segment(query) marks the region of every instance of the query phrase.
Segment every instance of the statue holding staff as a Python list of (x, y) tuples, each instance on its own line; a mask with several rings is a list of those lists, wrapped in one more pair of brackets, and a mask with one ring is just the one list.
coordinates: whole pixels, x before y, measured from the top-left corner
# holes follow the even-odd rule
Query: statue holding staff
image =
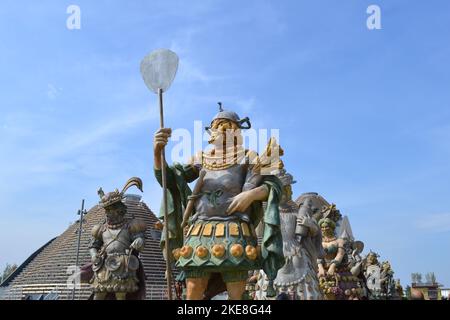
[[(213, 118), (210, 126), (206, 128), (210, 134), (209, 142), (210, 148), (194, 156), (188, 165), (175, 163), (171, 166), (161, 161), (160, 152), (166, 145), (171, 134), (171, 128), (160, 128), (154, 136), (154, 169), (157, 180), (162, 183), (162, 167), (167, 175), (167, 218), (164, 222), (165, 232), (161, 242), (163, 248), (170, 248), (171, 255), (168, 259), (174, 259), (176, 267), (182, 270), (186, 280), (186, 291), (187, 299), (194, 300), (203, 299), (209, 281), (224, 281), (230, 300), (240, 300), (244, 292), (249, 271), (263, 269), (270, 281), (269, 295), (275, 296), (273, 282), (278, 270), (284, 264), (283, 249), (279, 217), (279, 202), (281, 198), (281, 183), (275, 176), (262, 174), (264, 165), (256, 152), (244, 149), (241, 130), (250, 128), (251, 124), (248, 118), (241, 119), (235, 112), (223, 110), (220, 103), (219, 113)], [(260, 221), (265, 224), (262, 246), (258, 246), (255, 228)], [(198, 180), (193, 194), (189, 188), (188, 183)], [(269, 145), (266, 154), (266, 158), (272, 156)], [(266, 209), (262, 205), (263, 200), (267, 202)]]

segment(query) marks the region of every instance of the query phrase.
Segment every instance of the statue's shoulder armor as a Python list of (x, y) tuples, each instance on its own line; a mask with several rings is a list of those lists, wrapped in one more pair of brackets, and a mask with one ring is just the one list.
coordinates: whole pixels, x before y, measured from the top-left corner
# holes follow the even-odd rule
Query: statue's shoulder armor
[(128, 225), (128, 229), (131, 234), (141, 233), (145, 231), (146, 229), (146, 223), (142, 220), (136, 219), (134, 219), (130, 221)]
[(102, 238), (102, 234), (105, 230), (104, 224), (96, 224), (98, 225), (94, 225), (91, 231), (91, 235), (96, 239), (100, 239)]

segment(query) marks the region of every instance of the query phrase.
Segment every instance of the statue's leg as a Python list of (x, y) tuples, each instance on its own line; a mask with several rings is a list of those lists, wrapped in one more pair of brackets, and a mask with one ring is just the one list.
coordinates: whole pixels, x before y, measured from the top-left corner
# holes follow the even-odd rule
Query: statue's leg
[(246, 282), (247, 281), (238, 281), (234, 282), (226, 282), (226, 284), (228, 295), (230, 300), (242, 300), (243, 293), (245, 292)]
[(202, 300), (206, 289), (208, 284), (209, 276), (203, 276), (205, 277), (193, 278), (187, 278), (186, 281), (186, 299), (189, 300)]
[(116, 299), (117, 300), (126, 300), (126, 297), (127, 293), (125, 292), (117, 292), (115, 293)]
[(96, 294), (95, 292), (93, 299), (96, 300), (105, 300), (107, 293), (108, 292), (97, 292)]

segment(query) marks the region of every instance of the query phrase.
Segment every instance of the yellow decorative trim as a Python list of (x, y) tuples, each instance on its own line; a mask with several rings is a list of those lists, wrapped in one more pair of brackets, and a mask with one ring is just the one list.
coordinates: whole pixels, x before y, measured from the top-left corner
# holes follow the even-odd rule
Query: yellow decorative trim
[(211, 223), (207, 223), (203, 229), (202, 235), (208, 237), (210, 237), (212, 234), (213, 229), (213, 225)]
[(231, 222), (233, 223), (229, 223), (229, 235), (232, 236), (238, 237), (239, 235), (239, 227), (237, 223)]
[(235, 244), (231, 246), (230, 252), (232, 256), (237, 257), (241, 257), (243, 254), (244, 250), (241, 244)]
[(222, 258), (224, 256), (225, 252), (225, 246), (221, 244), (216, 244), (212, 247), (212, 251), (211, 249), (213, 255), (218, 258)]
[(175, 260), (178, 260), (179, 259), (181, 255), (180, 248), (175, 248), (177, 249), (172, 250), (172, 254)]
[(248, 223), (242, 222), (241, 225), (243, 233), (244, 236), (246, 237), (250, 237), (251, 235), (250, 230), (247, 224)]
[(255, 260), (257, 258), (258, 254), (258, 250), (254, 246), (248, 245), (247, 245), (245, 249), (246, 255), (250, 260)]
[(224, 237), (225, 235), (225, 227), (223, 223), (219, 223), (216, 225), (215, 232), (215, 236), (218, 237)]
[(194, 236), (198, 236), (202, 227), (202, 224), (200, 223), (198, 224), (196, 224), (193, 230), (191, 235)]
[(201, 246), (197, 247), (196, 251), (196, 255), (200, 258), (204, 259), (205, 258), (208, 256), (209, 250), (204, 246)]
[(233, 147), (229, 148), (225, 151), (225, 160), (222, 155), (218, 155), (220, 156), (204, 153), (202, 155), (202, 166), (206, 169), (214, 171), (217, 170), (223, 170), (233, 166), (237, 164), (242, 164), (245, 155), (245, 151), (240, 145), (237, 150)]
[(183, 246), (180, 250), (180, 255), (184, 258), (189, 258), (192, 254), (193, 250), (191, 246)]

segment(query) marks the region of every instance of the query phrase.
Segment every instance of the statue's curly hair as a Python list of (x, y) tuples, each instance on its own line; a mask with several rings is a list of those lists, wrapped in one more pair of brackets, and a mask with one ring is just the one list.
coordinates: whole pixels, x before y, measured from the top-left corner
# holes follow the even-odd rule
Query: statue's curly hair
[(322, 227), (322, 225), (326, 225), (330, 226), (333, 230), (336, 228), (336, 224), (332, 219), (328, 218), (323, 218), (321, 219), (320, 219), (318, 223), (319, 227)]

